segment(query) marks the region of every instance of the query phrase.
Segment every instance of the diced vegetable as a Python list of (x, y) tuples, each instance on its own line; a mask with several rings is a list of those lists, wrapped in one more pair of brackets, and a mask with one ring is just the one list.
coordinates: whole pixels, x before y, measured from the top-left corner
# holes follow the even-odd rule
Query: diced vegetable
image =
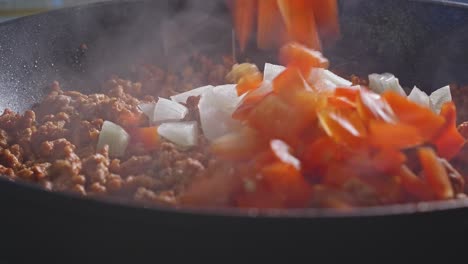
[(285, 41), (286, 29), (284, 22), (280, 18), (281, 16), (277, 2), (277, 0), (259, 0), (258, 3), (257, 35), (257, 44), (260, 49), (268, 49), (277, 47)]
[(206, 139), (213, 140), (226, 134), (234, 130), (239, 126), (238, 122), (231, 117), (241, 99), (237, 94), (236, 85), (226, 85), (222, 86), (218, 86), (206, 92), (201, 98), (198, 105), (202, 130)]
[(236, 89), (237, 89), (237, 93), (239, 96), (243, 95), (252, 90), (254, 90), (259, 87), (260, 87), (263, 81), (263, 77), (261, 73), (257, 72), (256, 73), (250, 74), (245, 76), (241, 78), (237, 84)]
[(452, 101), (450, 86), (445, 86), (435, 91), (430, 95), (430, 99), (432, 106), (433, 111), (436, 113), (440, 113), (442, 106), (446, 103)]
[(394, 123), (397, 121), (397, 117), (389, 104), (384, 100), (383, 100), (381, 96), (375, 93), (369, 91), (365, 89), (361, 89), (357, 98), (357, 103), (356, 101), (358, 113), (360, 114), (361, 118), (367, 121), (374, 119), (382, 120), (389, 123)]
[(208, 86), (205, 86), (193, 89), (186, 92), (180, 93), (176, 95), (170, 97), (172, 101), (179, 103), (186, 103), (188, 98), (191, 97), (195, 97), (203, 95), (207, 90), (212, 89), (215, 87), (211, 85), (206, 85)]
[(415, 86), (412, 90), (410, 94), (408, 95), (408, 99), (425, 107), (430, 108), (432, 109), (432, 105), (431, 101), (429, 97), (426, 93), (422, 91), (417, 87)]
[(244, 63), (240, 64), (234, 64), (231, 71), (226, 75), (226, 80), (232, 84), (237, 83), (238, 83), (241, 78), (247, 75), (250, 75), (259, 72), (259, 71), (258, 67), (254, 64), (250, 63)]
[(149, 118), (150, 123), (154, 122), (153, 121), (154, 114), (154, 110), (156, 105), (157, 104), (153, 102), (151, 103), (143, 103), (139, 105), (138, 104), (138, 108)]
[(130, 138), (129, 134), (120, 126), (112, 122), (108, 121), (104, 121), (100, 132), (96, 149), (101, 150), (105, 145), (109, 145), (109, 155), (113, 157), (120, 157), (124, 155), (129, 142)]
[(430, 140), (439, 134), (444, 125), (444, 118), (436, 114), (428, 108), (422, 106), (409, 100), (405, 97), (398, 94), (392, 91), (388, 91), (383, 93), (383, 97), (388, 103), (399, 120), (402, 123), (416, 127), (425, 140)]
[(338, 109), (328, 108), (319, 112), (318, 115), (321, 126), (332, 139), (341, 144), (345, 144), (351, 146), (355, 146), (360, 143), (363, 138), (367, 136), (367, 132), (364, 124), (357, 114), (358, 113)]
[(369, 126), (369, 131), (370, 135), (369, 139), (369, 143), (373, 146), (386, 149), (403, 149), (417, 146), (425, 142), (420, 134), (418, 129), (413, 126), (399, 123), (400, 124), (391, 124), (379, 121), (371, 120)]
[(456, 156), (461, 150), (465, 144), (466, 141), (464, 137), (461, 135), (456, 126), (456, 110), (454, 102), (448, 102), (443, 105), (441, 110), (441, 114), (445, 119), (445, 125), (441, 133), (435, 140), (434, 144), (436, 147), (438, 154), (443, 158), (449, 160)]
[(241, 129), (241, 130), (229, 133), (216, 139), (212, 142), (211, 147), (212, 152), (220, 157), (230, 159), (248, 159), (255, 155), (255, 153), (263, 147), (264, 143), (262, 139), (258, 138), (256, 131), (247, 127)]
[(136, 128), (131, 131), (131, 140), (134, 141), (142, 143), (143, 147), (148, 150), (156, 150), (159, 145), (160, 140), (157, 127), (144, 127), (140, 128)]
[(312, 5), (317, 25), (320, 35), (324, 41), (328, 41), (328, 42), (336, 40), (340, 34), (340, 27), (338, 19), (338, 4), (336, 0), (322, 0), (318, 1), (310, 1)]
[(269, 63), (265, 63), (264, 68), (264, 76), (263, 80), (266, 81), (272, 82), (273, 80), (285, 70), (286, 70), (286, 67)]
[(311, 70), (308, 80), (310, 83), (314, 84), (318, 82), (326, 80), (334, 84), (336, 89), (337, 86), (338, 87), (348, 87), (352, 86), (352, 82), (349, 81), (339, 76), (328, 70), (320, 68), (315, 68)]
[(159, 126), (157, 131), (159, 135), (179, 146), (184, 147), (192, 147), (197, 145), (198, 141), (198, 124), (194, 120), (190, 122), (180, 122), (164, 123)]
[(293, 1), (285, 0), (278, 0), (278, 5), (282, 16), (285, 22), (287, 31), (292, 40), (317, 50), (321, 50), (321, 45), (312, 5), (310, 0), (297, 0)]
[(271, 140), (270, 145), (271, 149), (276, 157), (282, 162), (293, 166), (296, 170), (301, 170), (301, 164), (299, 160), (290, 153), (291, 149), (290, 148), (284, 141), (280, 140)]
[(370, 74), (369, 77), (369, 87), (375, 92), (381, 94), (387, 91), (393, 91), (401, 95), (406, 96), (406, 94), (402, 87), (400, 86), (399, 81), (393, 74), (387, 73), (383, 73), (385, 74)]
[(299, 68), (303, 76), (308, 76), (312, 68), (328, 68), (330, 62), (324, 57), (323, 57), (322, 53), (316, 50), (310, 49), (300, 44), (296, 43), (290, 43), (280, 48), (280, 62), (285, 65), (289, 66), (293, 66)]
[(428, 148), (420, 148), (418, 153), (424, 173), (426, 180), (438, 199), (449, 199), (454, 197), (454, 192), (451, 185), (449, 177), (445, 168), (438, 158), (436, 154), (432, 149)]
[(294, 68), (288, 68), (275, 78), (273, 82), (273, 88), (274, 92), (280, 96), (284, 100), (291, 104), (291, 97), (294, 97), (297, 91), (303, 91), (307, 90), (311, 91), (311, 89), (306, 82), (301, 74), (298, 69)]
[(235, 0), (232, 7), (233, 11), (232, 12), (234, 16), (234, 26), (237, 37), (239, 41), (240, 49), (242, 51), (244, 51), (247, 45), (250, 36), (253, 30), (255, 18), (255, 12), (257, 4), (257, 0)]
[(154, 112), (153, 123), (155, 124), (163, 122), (172, 121), (178, 121), (184, 119), (188, 112), (188, 108), (176, 102), (160, 97), (155, 107)]

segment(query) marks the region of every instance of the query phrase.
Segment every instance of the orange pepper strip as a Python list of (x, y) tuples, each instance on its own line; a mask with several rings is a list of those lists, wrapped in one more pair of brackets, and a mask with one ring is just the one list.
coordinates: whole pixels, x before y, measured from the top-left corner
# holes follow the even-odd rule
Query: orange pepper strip
[(158, 148), (160, 142), (160, 138), (157, 129), (157, 127), (145, 127), (141, 128), (136, 128), (131, 130), (132, 141), (133, 140), (142, 143), (144, 148), (148, 150), (154, 150)]
[(456, 110), (454, 102), (448, 102), (442, 106), (441, 112), (441, 116), (445, 117), (446, 122), (446, 126), (440, 136), (435, 139), (434, 144), (440, 157), (444, 158), (449, 160), (455, 157), (461, 150), (466, 142), (465, 138), (461, 135), (456, 126)]
[(254, 155), (258, 151), (265, 147), (266, 142), (262, 141), (254, 130), (247, 127), (238, 131), (230, 133), (219, 138), (212, 142), (211, 147), (211, 151), (216, 155), (222, 158), (234, 160), (243, 160), (248, 159)]
[(432, 112), (429, 108), (425, 107), (413, 102), (402, 96), (392, 91), (388, 91), (383, 93), (382, 97), (386, 100), (393, 110), (395, 114), (402, 123), (413, 126), (418, 129), (425, 140), (431, 140), (440, 133), (444, 126), (445, 122), (444, 118)]
[(413, 126), (408, 125), (399, 123), (397, 124), (391, 124), (380, 121), (372, 120), (369, 123), (369, 142), (372, 146), (380, 148), (395, 149), (402, 149), (416, 146), (420, 145), (425, 142), (423, 138), (420, 134), (419, 130)]
[(321, 110), (318, 114), (321, 126), (332, 139), (341, 144), (345, 144), (349, 146), (355, 146), (363, 140), (367, 135), (367, 131), (364, 124), (355, 111), (352, 111), (340, 109), (328, 108)]
[(316, 50), (310, 49), (305, 46), (304, 45), (292, 42), (285, 45), (280, 49), (280, 62), (284, 65), (293, 66), (299, 68), (303, 76), (308, 76), (312, 68), (329, 68), (329, 60), (323, 57), (322, 53)]
[[(258, 11), (257, 34), (257, 44), (260, 49), (268, 49), (278, 47), (284, 43), (287, 39), (287, 34), (286, 30), (285, 25), (281, 18), (281, 14), (276, 0), (259, 0), (258, 3)], [(283, 36), (278, 38), (278, 35)]]
[(237, 37), (239, 41), (240, 49), (242, 51), (244, 51), (247, 45), (249, 38), (253, 31), (256, 12), (257, 2), (256, 0), (235, 0), (232, 4), (232, 11), (234, 18), (234, 26)]
[(313, 6), (314, 13), (317, 26), (320, 34), (323, 40), (335, 41), (340, 35), (340, 27), (338, 17), (339, 16), (338, 11), (337, 0), (312, 0), (310, 1)]
[(352, 102), (355, 102), (358, 96), (359, 96), (359, 91), (361, 90), (348, 88), (342, 87), (337, 87), (335, 90), (334, 95), (337, 97), (342, 97), (347, 99)]
[(293, 41), (296, 41), (316, 50), (321, 50), (321, 45), (316, 23), (313, 11), (312, 1), (308, 0), (297, 0), (293, 1), (287, 0), (277, 0), (279, 8), (284, 20), (289, 34)]
[(301, 74), (298, 69), (294, 68), (288, 68), (273, 80), (273, 88), (274, 92), (278, 94), (281, 98), (291, 103), (291, 97), (294, 97), (297, 91), (311, 90)]
[(272, 139), (280, 139), (285, 141), (291, 145), (301, 139), (297, 137), (310, 123), (316, 116), (308, 113), (301, 107), (295, 107), (294, 105), (290, 105), (278, 96), (274, 94), (271, 94), (267, 96), (257, 105), (251, 110), (247, 117), (248, 124), (259, 131), (263, 135), (267, 138)]
[(342, 97), (329, 97), (328, 100), (328, 105), (337, 108), (350, 109), (354, 109), (356, 108), (356, 104), (346, 98)]
[(434, 192), (437, 199), (450, 199), (454, 197), (454, 193), (449, 177), (445, 168), (438, 158), (434, 150), (427, 147), (418, 149), (418, 155), (427, 181), (429, 185)]
[(372, 159), (372, 162), (376, 170), (380, 172), (387, 173), (391, 173), (398, 172), (400, 167), (406, 162), (406, 157), (401, 151), (391, 148), (384, 148), (377, 153)]
[(306, 207), (310, 201), (311, 191), (311, 186), (303, 177), (301, 173), (292, 165), (280, 162), (278, 162), (271, 165), (264, 167), (261, 172), (262, 177), (262, 184), (274, 194), (282, 196), (284, 205), (289, 208), (302, 207)]
[(434, 199), (434, 195), (426, 182), (422, 179), (416, 175), (406, 166), (401, 166), (399, 174), (401, 181), (401, 183), (406, 192), (418, 199), (422, 201), (426, 201)]

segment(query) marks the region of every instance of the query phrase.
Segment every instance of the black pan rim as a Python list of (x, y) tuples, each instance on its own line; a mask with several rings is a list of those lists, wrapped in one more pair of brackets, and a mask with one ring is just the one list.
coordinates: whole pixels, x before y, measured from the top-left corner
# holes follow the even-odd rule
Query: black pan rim
[(306, 208), (304, 209), (249, 209), (227, 208), (209, 208), (152, 206), (148, 207), (142, 206), (135, 202), (123, 203), (111, 200), (80, 196), (76, 194), (63, 192), (49, 191), (42, 188), (37, 184), (19, 181), (14, 181), (1, 176), (0, 183), (8, 188), (16, 188), (37, 195), (41, 195), (49, 200), (55, 200), (59, 199), (90, 207), (97, 206), (126, 211), (136, 211), (150, 215), (154, 213), (162, 214), (160, 213), (185, 216), (204, 217), (202, 216), (259, 219), (308, 219), (312, 220), (323, 219), (341, 219), (364, 218), (387, 217), (393, 217), (409, 215), (422, 215), (468, 208), (468, 198), (464, 199), (455, 199), (443, 201), (436, 201), (389, 205), (385, 206), (365, 207), (354, 208), (349, 210)]
[[(359, 218), (400, 216), (407, 215), (429, 214), (468, 208), (468, 199), (401, 204), (374, 207), (358, 208), (347, 211), (340, 211), (333, 209), (316, 209), (312, 208), (302, 209), (269, 209), (265, 210), (251, 209), (247, 210), (232, 208), (177, 208), (157, 206), (149, 207), (145, 207), (134, 204), (124, 204), (117, 202), (80, 196), (68, 193), (48, 191), (35, 184), (9, 180), (0, 175), (0, 184), (5, 185), (9, 188), (18, 188), (25, 191), (32, 192), (46, 196), (51, 199), (64, 199), (90, 206), (96, 205), (128, 211), (132, 211), (136, 210), (150, 214), (155, 213), (161, 213), (197, 216), (226, 217), (262, 219), (283, 219), (288, 218), (321, 219), (329, 219), (334, 218), (340, 219)], [(119, 4), (130, 4), (150, 2), (150, 0), (140, 0), (136, 2), (129, 0), (115, 0), (62, 8), (24, 17), (17, 18), (1, 23), (0, 27), (6, 25), (23, 22), (35, 17), (47, 15), (51, 15), (68, 10), (79, 10), (85, 8), (96, 7)], [(468, 8), (468, 3), (455, 2), (451, 0), (408, 0), (415, 2), (423, 2), (428, 4), (441, 5), (463, 8)]]

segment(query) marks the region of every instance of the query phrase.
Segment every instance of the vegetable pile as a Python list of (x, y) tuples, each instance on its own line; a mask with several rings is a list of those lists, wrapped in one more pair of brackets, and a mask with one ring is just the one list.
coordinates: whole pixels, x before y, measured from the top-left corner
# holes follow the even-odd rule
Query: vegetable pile
[[(444, 87), (429, 96), (415, 87), (408, 97), (393, 75), (370, 75), (370, 87), (355, 85), (327, 70), (329, 63), (319, 52), (296, 43), (289, 43), (280, 50), (281, 63), (287, 66), (266, 64), (263, 76), (255, 66), (247, 64), (235, 65), (228, 78), (237, 82), (238, 97), (226, 106), (229, 111), (209, 110), (213, 127), (223, 128), (207, 135), (212, 140), (211, 149), (217, 157), (233, 164), (229, 170), (212, 170), (206, 179), (195, 183), (182, 202), (191, 205), (232, 205), (238, 207), (275, 208), (329, 207), (344, 208), (418, 201), (438, 200), (455, 198), (462, 190), (463, 178), (451, 167), (448, 161), (455, 157), (466, 143), (456, 127), (456, 108), (450, 98), (450, 90)], [(239, 97), (240, 102), (232, 113), (232, 118), (241, 124), (236, 126), (216, 126), (213, 120), (226, 117), (215, 117), (217, 112), (231, 113), (231, 108)], [(206, 99), (217, 109), (216, 101), (227, 103), (219, 99)]]

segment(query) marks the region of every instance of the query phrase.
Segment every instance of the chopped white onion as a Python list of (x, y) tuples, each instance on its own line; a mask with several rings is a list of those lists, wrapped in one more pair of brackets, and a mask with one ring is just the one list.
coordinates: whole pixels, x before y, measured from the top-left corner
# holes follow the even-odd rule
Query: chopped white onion
[(266, 81), (272, 81), (286, 69), (286, 67), (279, 65), (272, 64), (268, 63), (265, 63), (264, 70), (264, 75), (263, 80)]
[(154, 111), (156, 104), (156, 103), (152, 102), (154, 103), (142, 103), (138, 105), (138, 107), (149, 119), (150, 123), (153, 123)]
[(169, 121), (179, 121), (183, 119), (187, 115), (188, 111), (188, 109), (184, 106), (176, 102), (163, 98), (160, 97), (155, 107), (153, 117), (153, 123), (157, 123)]
[(237, 95), (236, 85), (221, 85), (209, 90), (203, 94), (198, 105), (200, 114), (200, 119), (203, 133), (206, 138), (210, 140), (213, 140), (231, 131), (239, 125), (238, 121), (232, 119), (232, 114), (237, 107), (242, 98)]
[(325, 82), (330, 84), (326, 86), (331, 86), (332, 82), (336, 89), (336, 87), (350, 87), (353, 83), (339, 76), (328, 70), (321, 68), (315, 68), (311, 70), (311, 71), (308, 78), (310, 83), (316, 85), (316, 83), (321, 83)]
[(175, 122), (165, 123), (161, 124), (158, 128), (158, 134), (162, 137), (181, 147), (192, 147), (197, 145), (198, 141), (198, 125), (196, 121), (191, 121), (189, 122)]
[(104, 121), (98, 140), (97, 146), (97, 150), (101, 150), (105, 145), (109, 145), (109, 155), (115, 157), (119, 157), (123, 156), (128, 145), (130, 137), (128, 133), (120, 126), (112, 122), (108, 121)]
[(215, 86), (210, 85), (206, 85), (208, 86), (205, 86), (193, 89), (186, 92), (181, 93), (170, 97), (172, 101), (174, 101), (178, 103), (186, 103), (188, 98), (194, 96), (200, 96), (209, 89), (211, 89)]
[(431, 101), (429, 97), (426, 93), (415, 86), (412, 90), (410, 94), (408, 95), (408, 99), (423, 106), (428, 108), (432, 108), (432, 106)]
[(444, 103), (452, 101), (451, 91), (450, 90), (450, 86), (445, 86), (433, 92), (430, 96), (430, 100), (432, 104), (433, 111), (436, 113), (440, 113), (442, 107)]
[(399, 81), (394, 75), (389, 73), (377, 74), (374, 73), (369, 75), (369, 85), (370, 89), (377, 93), (381, 94), (382, 93), (388, 90), (391, 90), (400, 94), (401, 95), (406, 96), (404, 89), (400, 86)]
[(337, 88), (336, 84), (329, 80), (325, 79), (321, 79), (312, 84), (317, 91), (333, 91)]

